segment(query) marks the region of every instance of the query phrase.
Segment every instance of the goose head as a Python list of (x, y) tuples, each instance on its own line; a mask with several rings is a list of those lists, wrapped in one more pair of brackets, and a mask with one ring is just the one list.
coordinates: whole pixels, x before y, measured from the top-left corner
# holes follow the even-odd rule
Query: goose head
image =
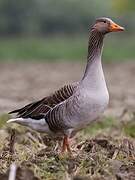
[(92, 30), (97, 30), (97, 31), (102, 33), (103, 34), (110, 33), (108, 32), (113, 32), (124, 31), (124, 28), (121, 26), (112, 21), (110, 18), (100, 17), (102, 18), (98, 18), (93, 26), (92, 25)]

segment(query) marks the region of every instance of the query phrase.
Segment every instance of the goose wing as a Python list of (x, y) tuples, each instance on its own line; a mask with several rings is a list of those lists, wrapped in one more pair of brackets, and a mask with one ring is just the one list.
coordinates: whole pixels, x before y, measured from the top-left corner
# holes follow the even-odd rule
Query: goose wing
[(44, 98), (40, 100), (29, 104), (19, 109), (11, 111), (12, 112), (8, 112), (10, 113), (8, 114), (17, 113), (17, 117), (21, 117), (25, 118), (28, 117), (39, 116), (41, 114), (45, 114), (51, 109), (58, 104), (64, 101), (70, 97), (70, 95), (71, 97), (78, 84), (78, 81), (77, 83), (73, 83), (68, 85), (63, 86), (63, 87), (56, 91), (52, 94), (51, 95)]

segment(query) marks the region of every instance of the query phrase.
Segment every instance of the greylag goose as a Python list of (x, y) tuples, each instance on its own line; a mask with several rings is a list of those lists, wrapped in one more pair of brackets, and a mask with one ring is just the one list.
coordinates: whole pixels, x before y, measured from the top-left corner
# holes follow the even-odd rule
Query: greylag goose
[(82, 78), (79, 82), (66, 85), (54, 93), (36, 102), (28, 104), (22, 108), (9, 112), (12, 113), (17, 113), (17, 117), (15, 119), (11, 119), (6, 122), (11, 123), (17, 123), (22, 125), (27, 126), (39, 132), (43, 132), (48, 134), (52, 136), (62, 136), (63, 140), (62, 152), (66, 151), (71, 152), (69, 144), (69, 140), (75, 133), (88, 125), (93, 121), (97, 119), (103, 113), (107, 106), (109, 101), (109, 96), (106, 84), (102, 67), (101, 57), (102, 53), (103, 41), (105, 35), (110, 32), (122, 31), (125, 29), (118, 25), (108, 18), (98, 18), (95, 23), (92, 27), (90, 32), (88, 46), (88, 52), (86, 69)]

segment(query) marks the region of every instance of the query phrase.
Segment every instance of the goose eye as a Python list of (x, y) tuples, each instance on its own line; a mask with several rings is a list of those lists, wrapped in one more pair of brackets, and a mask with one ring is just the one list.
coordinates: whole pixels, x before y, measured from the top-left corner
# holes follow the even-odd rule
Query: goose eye
[(105, 19), (103, 22), (104, 23), (106, 23)]

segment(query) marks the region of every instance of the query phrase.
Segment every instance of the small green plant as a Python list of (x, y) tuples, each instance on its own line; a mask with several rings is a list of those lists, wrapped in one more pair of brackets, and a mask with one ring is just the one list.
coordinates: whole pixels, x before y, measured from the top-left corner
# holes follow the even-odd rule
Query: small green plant
[(84, 133), (94, 134), (94, 135), (100, 131), (104, 129), (104, 130), (110, 128), (114, 127), (115, 125), (116, 127), (116, 122), (114, 118), (112, 117), (107, 117), (101, 121), (92, 122), (94, 123), (89, 126), (84, 130), (83, 129)]
[(135, 120), (133, 120), (129, 122), (124, 125), (123, 129), (125, 134), (133, 138), (135, 138)]
[(4, 114), (0, 115), (0, 130), (6, 123), (6, 122), (10, 117), (11, 116), (7, 114)]

